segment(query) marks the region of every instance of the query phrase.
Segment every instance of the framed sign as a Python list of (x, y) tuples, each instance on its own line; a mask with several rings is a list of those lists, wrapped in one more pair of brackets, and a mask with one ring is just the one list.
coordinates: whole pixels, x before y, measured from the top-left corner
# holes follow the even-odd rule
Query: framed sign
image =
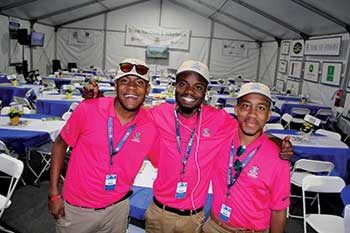
[(295, 78), (299, 78), (301, 77), (302, 63), (301, 61), (290, 61), (289, 70), (288, 76)]
[(287, 91), (292, 95), (298, 95), (298, 92), (300, 83), (296, 81), (288, 79), (287, 82), (286, 87), (286, 91)]
[(281, 54), (286, 55), (290, 54), (289, 53), (290, 43), (289, 41), (283, 41), (281, 45)]
[(328, 56), (338, 56), (340, 55), (341, 37), (329, 37), (331, 38), (313, 39), (307, 40), (305, 43), (305, 55), (313, 55), (317, 56), (321, 55)]
[(277, 79), (276, 86), (276, 90), (279, 91), (283, 91), (284, 90), (284, 86), (285, 84), (284, 80)]
[(302, 40), (294, 40), (296, 41), (292, 41), (291, 52), (291, 56), (296, 57), (302, 57), (304, 53), (304, 41)]
[(280, 60), (279, 62), (279, 66), (278, 71), (281, 73), (285, 74), (287, 71), (288, 61), (284, 60)]
[(335, 86), (339, 86), (340, 84), (340, 79), (342, 67), (342, 63), (329, 62), (325, 62), (324, 64), (323, 62), (321, 83), (330, 85)]
[(309, 81), (318, 83), (318, 79), (319, 69), (320, 63), (319, 62), (307, 61), (305, 62), (304, 71), (304, 80), (308, 80)]

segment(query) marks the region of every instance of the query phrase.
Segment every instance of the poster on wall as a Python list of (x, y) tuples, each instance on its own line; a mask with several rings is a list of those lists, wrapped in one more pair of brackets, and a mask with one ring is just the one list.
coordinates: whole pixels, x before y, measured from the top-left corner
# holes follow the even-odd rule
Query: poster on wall
[(335, 86), (339, 86), (340, 84), (340, 79), (342, 67), (342, 63), (326, 62), (324, 64), (323, 62), (321, 83)]
[(283, 41), (281, 45), (281, 54), (286, 55), (290, 54), (289, 53), (290, 43), (289, 41)]
[(158, 46), (167, 46), (172, 49), (189, 50), (190, 38), (190, 30), (184, 29), (172, 29), (160, 27), (151, 28), (149, 27), (143, 27), (130, 25), (126, 25), (126, 31), (125, 44), (133, 46), (147, 46), (151, 45)]
[(292, 41), (291, 50), (291, 56), (294, 57), (302, 57), (304, 53), (304, 41), (302, 40), (294, 40), (296, 41)]
[(230, 40), (225, 40), (223, 41), (222, 54), (224, 56), (241, 57), (241, 58), (246, 57), (247, 57), (248, 52), (247, 45), (243, 42), (236, 41)]
[(285, 74), (287, 71), (288, 61), (284, 60), (280, 60), (279, 65), (278, 71), (281, 73)]
[(89, 30), (88, 30), (73, 29), (69, 30), (69, 38), (68, 43), (69, 45), (84, 46), (93, 46), (91, 45), (95, 44), (95, 36), (94, 32)]
[(319, 62), (307, 61), (305, 62), (304, 71), (304, 80), (308, 80), (309, 81), (318, 83), (319, 66), (320, 64)]
[(338, 56), (340, 55), (341, 37), (333, 37), (329, 38), (315, 39), (307, 40), (305, 43), (305, 55), (313, 55), (317, 56), (321, 55), (326, 56)]
[(285, 84), (284, 80), (277, 79), (276, 84), (276, 90), (279, 91), (283, 91), (284, 90), (284, 86)]
[(288, 79), (287, 82), (286, 87), (286, 91), (290, 92), (291, 95), (298, 95), (298, 92), (300, 83), (294, 80), (292, 80)]
[(290, 61), (289, 70), (288, 76), (291, 77), (295, 78), (299, 78), (301, 77), (302, 63), (301, 61), (292, 61), (294, 60)]

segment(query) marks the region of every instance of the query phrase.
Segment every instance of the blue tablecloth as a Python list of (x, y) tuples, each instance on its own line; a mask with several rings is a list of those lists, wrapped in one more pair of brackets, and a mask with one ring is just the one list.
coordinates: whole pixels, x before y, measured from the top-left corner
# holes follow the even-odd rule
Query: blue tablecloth
[(10, 79), (9, 81), (6, 75), (1, 75), (0, 78), (0, 83), (11, 83)]
[(60, 90), (62, 85), (67, 85), (71, 83), (71, 79), (58, 78), (48, 77), (43, 77), (43, 79), (47, 79), (54, 80), (55, 84), (57, 88), (58, 89)]
[(38, 114), (43, 114), (48, 115), (57, 116), (61, 117), (63, 114), (64, 113), (68, 111), (70, 106), (73, 102), (80, 102), (78, 101), (74, 101), (54, 100), (42, 100), (40, 99), (36, 101), (36, 109)]
[(296, 107), (301, 108), (306, 108), (310, 109), (311, 113), (311, 115), (315, 115), (318, 110), (321, 109), (331, 109), (331, 107), (321, 105), (317, 104), (309, 103), (303, 104), (299, 102), (291, 101), (285, 101), (282, 105), (281, 107), (275, 105), (275, 109), (282, 115), (285, 113), (287, 113), (291, 114), (291, 112), (292, 108)]
[(293, 101), (297, 101), (299, 102), (301, 101), (301, 97), (299, 96), (295, 96), (279, 95), (272, 95), (272, 98), (275, 98), (279, 100)]
[(348, 186), (345, 186), (341, 193), (341, 198), (344, 205), (344, 206), (348, 204), (350, 204), (350, 184), (346, 185)]
[(1, 106), (8, 106), (13, 100), (13, 96), (24, 97), (25, 95), (31, 88), (24, 87), (24, 88), (12, 86), (0, 86), (0, 100), (2, 100), (2, 102)]
[(14, 149), (17, 153), (22, 154), (25, 152), (25, 148), (37, 145), (40, 145), (45, 143), (51, 141), (49, 133), (45, 132), (35, 131), (19, 130), (5, 129), (1, 129), (0, 127), (0, 140), (1, 140), (6, 144), (9, 149)]
[(225, 85), (217, 84), (209, 84), (208, 86), (208, 90), (210, 90), (214, 88), (216, 89), (214, 90), (218, 90), (219, 94), (223, 94), (224, 91), (226, 87)]
[[(346, 180), (347, 180), (349, 173), (347, 170), (347, 164), (350, 160), (350, 149), (333, 147), (318, 147), (313, 145), (307, 146), (303, 146), (293, 145), (295, 154), (292, 161), (295, 161), (302, 158), (309, 159), (328, 161), (333, 162), (335, 166), (332, 175), (339, 176)], [(269, 130), (266, 132), (273, 134), (281, 134), (298, 135), (300, 131), (294, 130), (277, 130)], [(318, 136), (323, 137), (322, 134)]]
[[(134, 192), (130, 199), (130, 216), (139, 220), (144, 220), (144, 216), (145, 212), (151, 203), (153, 199), (153, 190), (150, 188), (141, 187), (137, 186), (133, 186), (132, 190)], [(205, 205), (205, 211), (207, 218), (209, 214), (212, 201), (212, 196), (213, 195), (209, 194)]]

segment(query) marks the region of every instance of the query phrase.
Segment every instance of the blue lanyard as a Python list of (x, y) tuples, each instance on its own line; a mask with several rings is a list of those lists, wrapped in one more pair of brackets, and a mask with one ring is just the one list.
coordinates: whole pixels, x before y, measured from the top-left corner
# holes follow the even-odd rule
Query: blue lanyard
[(110, 149), (110, 164), (112, 167), (112, 158), (119, 152), (129, 136), (135, 127), (135, 124), (132, 124), (128, 129), (128, 130), (120, 141), (114, 151), (113, 148), (113, 121), (111, 117), (109, 117), (108, 120), (108, 133)]
[[(185, 173), (185, 169), (189, 155), (191, 151), (194, 139), (195, 131), (196, 131), (196, 127), (192, 130), (191, 136), (189, 142), (187, 146), (186, 152), (182, 159), (182, 169), (180, 175), (180, 179), (182, 180)], [(180, 127), (178, 115), (177, 111), (177, 107), (176, 107), (174, 113), (175, 111), (176, 134), (176, 138), (178, 147), (179, 154), (182, 156), (181, 142), (180, 137)], [(196, 121), (196, 125), (198, 124), (199, 117), (201, 112), (201, 108), (199, 108), (198, 111)]]
[(234, 160), (234, 144), (232, 141), (230, 152), (230, 156), (228, 172), (228, 183), (227, 181), (228, 186), (228, 190), (227, 195), (229, 195), (230, 189), (235, 183), (240, 175), (245, 166), (247, 165), (256, 153), (260, 147), (260, 146), (248, 154), (248, 155), (242, 164), (242, 168), (236, 172), (234, 176), (232, 176)]

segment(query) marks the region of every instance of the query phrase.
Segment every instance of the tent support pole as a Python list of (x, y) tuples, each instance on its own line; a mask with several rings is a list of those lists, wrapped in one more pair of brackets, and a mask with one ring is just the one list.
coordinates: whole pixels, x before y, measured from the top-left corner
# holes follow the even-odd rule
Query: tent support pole
[(258, 54), (257, 69), (256, 78), (256, 82), (259, 82), (260, 78), (259, 76), (260, 74), (260, 70), (261, 54), (262, 42), (260, 41), (257, 42), (258, 46)]
[(215, 22), (212, 18), (211, 20), (211, 24), (210, 35), (209, 41), (208, 56), (207, 65), (210, 71), (210, 67), (211, 55), (212, 45), (214, 33), (214, 28)]
[(275, 69), (274, 78), (273, 87), (276, 87), (277, 83), (278, 72), (280, 56), (281, 44), (281, 40), (279, 39), (278, 41), (276, 38), (277, 46), (277, 51), (276, 62)]
[(104, 16), (104, 22), (103, 39), (103, 47), (102, 64), (102, 70), (105, 70), (106, 68), (106, 58), (107, 42), (107, 25), (108, 17), (108, 13), (105, 13)]
[[(350, 43), (348, 46), (346, 58), (347, 63), (344, 65), (346, 65), (346, 69), (344, 73), (343, 86), (341, 88), (343, 91), (343, 95), (341, 101), (340, 106), (345, 106), (346, 96), (348, 95), (347, 92), (347, 86), (349, 85), (350, 79), (350, 60), (349, 62), (350, 56)], [(350, 34), (347, 34), (348, 39), (350, 36), (349, 36)]]

